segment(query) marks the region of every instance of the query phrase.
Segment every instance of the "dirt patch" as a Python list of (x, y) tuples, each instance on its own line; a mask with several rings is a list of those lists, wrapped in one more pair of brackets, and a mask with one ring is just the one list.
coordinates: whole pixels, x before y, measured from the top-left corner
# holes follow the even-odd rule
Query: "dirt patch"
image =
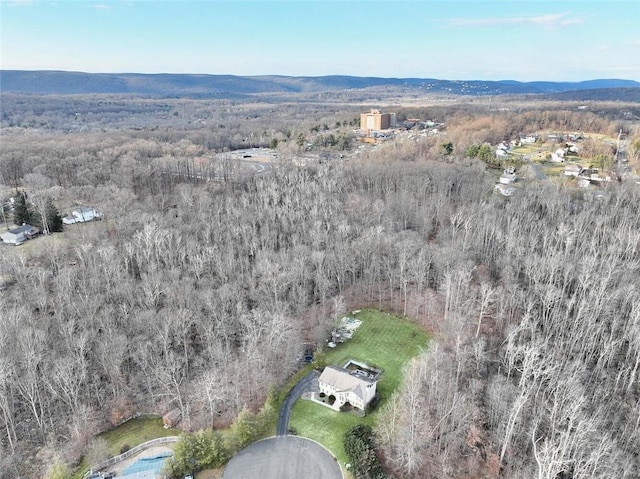
[(210, 470), (203, 470), (196, 474), (195, 479), (221, 479), (223, 474), (223, 469), (212, 469)]

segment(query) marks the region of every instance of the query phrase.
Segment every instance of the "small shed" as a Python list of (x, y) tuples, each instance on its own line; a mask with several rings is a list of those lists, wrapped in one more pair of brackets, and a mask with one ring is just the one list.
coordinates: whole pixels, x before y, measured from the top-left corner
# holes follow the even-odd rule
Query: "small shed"
[(178, 407), (166, 413), (163, 417), (163, 428), (171, 428), (176, 426), (179, 422), (181, 418), (181, 411)]

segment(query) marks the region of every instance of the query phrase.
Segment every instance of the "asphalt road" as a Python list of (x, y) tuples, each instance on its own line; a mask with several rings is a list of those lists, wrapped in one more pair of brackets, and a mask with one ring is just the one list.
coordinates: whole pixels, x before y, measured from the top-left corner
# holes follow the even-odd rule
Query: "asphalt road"
[(244, 176), (252, 174), (259, 175), (266, 174), (272, 170), (272, 164), (262, 162), (246, 160), (234, 160), (238, 163), (243, 166), (245, 171)]
[(299, 381), (290, 391), (283, 403), (279, 416), (277, 426), (277, 436), (286, 436), (288, 433), (288, 427), (291, 409), (294, 403), (303, 393), (311, 388), (313, 381), (319, 377), (317, 371), (312, 371)]
[(319, 444), (308, 439), (296, 436), (277, 436), (256, 442), (245, 448), (232, 458), (225, 468), (222, 478), (227, 479), (343, 479), (342, 471), (338, 462), (330, 452)]

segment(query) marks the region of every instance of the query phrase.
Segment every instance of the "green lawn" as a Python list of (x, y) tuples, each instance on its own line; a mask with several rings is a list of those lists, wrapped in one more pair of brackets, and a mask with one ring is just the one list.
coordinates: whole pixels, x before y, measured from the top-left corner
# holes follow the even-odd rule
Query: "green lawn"
[(372, 412), (363, 419), (351, 414), (337, 412), (311, 401), (300, 399), (295, 403), (291, 413), (290, 426), (297, 435), (312, 439), (323, 445), (335, 455), (343, 467), (348, 460), (343, 445), (343, 437), (347, 430), (352, 426), (363, 423), (373, 426), (375, 421), (376, 413)]
[[(329, 449), (344, 466), (346, 457), (342, 444), (343, 435), (352, 426), (363, 422), (373, 426), (380, 408), (388, 397), (400, 386), (402, 378), (402, 369), (406, 362), (427, 346), (427, 336), (419, 326), (389, 314), (373, 310), (363, 310), (355, 316), (363, 321), (351, 340), (318, 354), (315, 363), (304, 368), (292, 377), (280, 394), (280, 401), (285, 397), (287, 392), (301, 378), (313, 368), (331, 364), (343, 366), (350, 358), (384, 370), (377, 386), (381, 399), (377, 408), (364, 418), (348, 414), (335, 412), (323, 406), (304, 400), (298, 400), (292, 410), (290, 425), (301, 436), (310, 438), (319, 442)], [(132, 447), (152, 439), (167, 436), (179, 435), (182, 431), (175, 429), (163, 429), (161, 417), (140, 417), (131, 420), (116, 428), (98, 435), (108, 442), (112, 455), (118, 455), (124, 443)], [(90, 465), (83, 460), (72, 479), (80, 479)], [(220, 471), (203, 471), (204, 477), (208, 474), (216, 475)]]
[(132, 419), (113, 429), (100, 434), (98, 437), (105, 439), (109, 444), (113, 456), (118, 455), (123, 445), (127, 445), (134, 447), (144, 442), (161, 437), (181, 435), (182, 431), (178, 429), (164, 429), (161, 417), (153, 417), (145, 416)]
[(534, 152), (538, 151), (539, 147), (539, 145), (535, 144), (527, 144), (522, 146), (516, 147), (509, 151), (513, 154), (522, 155), (534, 153)]
[(328, 349), (317, 357), (316, 366), (333, 364), (342, 366), (351, 358), (384, 370), (377, 387), (381, 400), (376, 409), (363, 419), (349, 414), (336, 412), (324, 406), (304, 400), (298, 400), (292, 410), (290, 425), (298, 435), (310, 438), (324, 445), (344, 464), (346, 457), (342, 444), (343, 435), (352, 426), (363, 422), (373, 426), (381, 406), (401, 384), (403, 366), (427, 346), (427, 336), (419, 326), (386, 313), (373, 310), (364, 310), (355, 316), (363, 322), (351, 340), (339, 345), (333, 349)]
[(548, 176), (564, 176), (565, 163), (546, 163), (540, 166), (541, 171)]
[[(180, 435), (183, 431), (176, 429), (164, 429), (161, 417), (142, 416), (130, 420), (111, 430), (102, 433), (97, 436), (107, 441), (112, 456), (120, 455), (122, 446), (126, 444), (131, 448), (150, 440), (162, 437)], [(84, 457), (72, 478), (75, 479), (80, 479), (92, 464), (87, 464)]]

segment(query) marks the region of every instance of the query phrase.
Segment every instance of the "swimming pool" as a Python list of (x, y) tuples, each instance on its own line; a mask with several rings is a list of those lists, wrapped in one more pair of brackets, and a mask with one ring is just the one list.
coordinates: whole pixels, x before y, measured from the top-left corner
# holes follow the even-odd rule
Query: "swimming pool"
[[(152, 457), (141, 458), (126, 468), (122, 474), (123, 476), (134, 475), (143, 472), (151, 473), (158, 476), (161, 473), (167, 459), (172, 456), (172, 452), (166, 452)], [(146, 478), (147, 474), (144, 475)]]

